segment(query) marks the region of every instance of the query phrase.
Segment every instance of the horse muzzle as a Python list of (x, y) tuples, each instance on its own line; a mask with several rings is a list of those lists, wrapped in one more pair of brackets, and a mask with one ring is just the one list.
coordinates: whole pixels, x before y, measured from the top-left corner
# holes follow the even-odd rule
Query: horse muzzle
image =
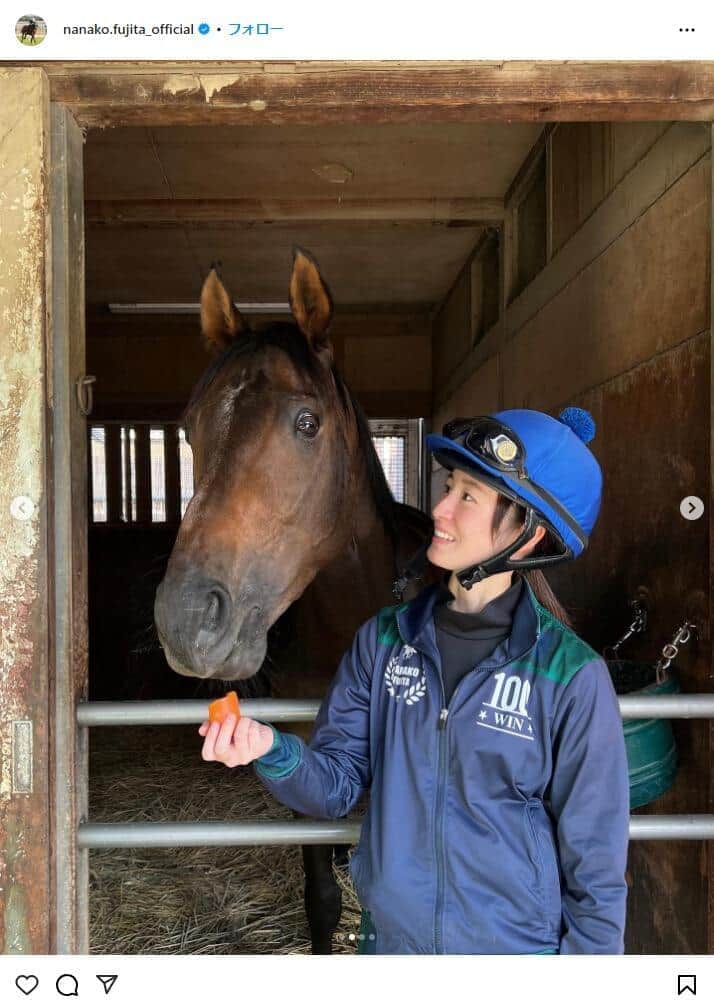
[(242, 591), (239, 605), (235, 604), (228, 589), (219, 582), (199, 575), (183, 577), (180, 582), (165, 577), (157, 590), (154, 608), (154, 617), (158, 634), (168, 663), (178, 674), (200, 678), (247, 679), (256, 673), (263, 661), (267, 648), (267, 626), (262, 605)]

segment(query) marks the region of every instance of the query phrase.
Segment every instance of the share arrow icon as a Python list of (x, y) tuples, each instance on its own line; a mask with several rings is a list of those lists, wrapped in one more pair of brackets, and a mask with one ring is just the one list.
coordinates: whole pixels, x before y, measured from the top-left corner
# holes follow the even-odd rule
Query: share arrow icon
[(118, 977), (118, 975), (96, 975), (97, 979), (101, 982), (104, 988), (105, 994), (109, 993)]

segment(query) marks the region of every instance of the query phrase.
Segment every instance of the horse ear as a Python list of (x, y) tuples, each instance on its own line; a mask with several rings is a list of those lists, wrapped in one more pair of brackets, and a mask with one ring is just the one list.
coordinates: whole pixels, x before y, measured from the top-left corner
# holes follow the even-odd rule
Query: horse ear
[(333, 312), (333, 304), (329, 290), (322, 277), (318, 265), (309, 253), (296, 246), (293, 250), (293, 266), (289, 291), (290, 306), (295, 319), (315, 352), (331, 360), (333, 350), (327, 333)]
[(220, 353), (248, 330), (248, 326), (241, 314), (235, 307), (229, 294), (218, 275), (215, 265), (214, 264), (204, 282), (201, 294), (201, 328), (206, 348), (213, 353)]

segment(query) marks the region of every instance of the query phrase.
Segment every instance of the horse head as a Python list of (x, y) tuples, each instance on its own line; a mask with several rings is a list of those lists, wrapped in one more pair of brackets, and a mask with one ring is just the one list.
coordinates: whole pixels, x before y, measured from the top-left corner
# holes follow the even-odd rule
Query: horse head
[(360, 454), (360, 425), (365, 423), (335, 367), (328, 329), (332, 314), (332, 299), (315, 261), (304, 250), (295, 250), (289, 291), (294, 323), (274, 323), (252, 332), (214, 268), (204, 282), (201, 298), (201, 329), (206, 346), (214, 358), (195, 388), (182, 419), (193, 454), (194, 494), (183, 517), (164, 578), (157, 591), (153, 614), (168, 664), (181, 675), (241, 681), (254, 675), (265, 658), (268, 629), (325, 566), (347, 549), (359, 518), (357, 505), (367, 476)]

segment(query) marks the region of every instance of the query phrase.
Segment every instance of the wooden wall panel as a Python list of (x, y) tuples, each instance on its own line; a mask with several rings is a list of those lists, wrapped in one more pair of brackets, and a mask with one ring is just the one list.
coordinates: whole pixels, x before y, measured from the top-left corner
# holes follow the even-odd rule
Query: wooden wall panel
[[(483, 367), (473, 373), (446, 405), (437, 410), (432, 416), (431, 427), (434, 432), (440, 433), (444, 422), (459, 416), (467, 417), (482, 414), (489, 414), (501, 409), (502, 384), (500, 370), (500, 357), (496, 355), (490, 358)], [(427, 455), (427, 463), (430, 467), (428, 487), (430, 493), (429, 506), (433, 506), (441, 495), (444, 479), (443, 470)]]
[[(115, 302), (198, 302), (203, 281), (213, 260), (220, 260), (229, 292), (237, 302), (287, 302), (293, 246), (303, 247), (314, 256), (330, 289), (336, 306), (361, 306), (368, 312), (378, 305), (437, 305), (466, 260), (483, 228), (481, 223), (471, 220), (449, 226), (448, 220), (419, 219), (345, 220), (318, 220), (281, 219), (280, 207), (256, 207), (254, 220), (231, 220), (170, 224), (158, 222), (89, 225), (87, 229), (87, 286), (89, 303), (100, 305)], [(339, 207), (340, 192), (331, 196)]]
[(502, 392), (501, 361), (499, 355), (494, 355), (464, 383), (450, 400), (435, 411), (432, 417), (433, 430), (440, 430), (442, 425), (448, 420), (458, 416), (472, 416), (480, 414), (489, 414), (502, 408)]
[(622, 233), (621, 237), (575, 278), (515, 335), (504, 349), (504, 401), (544, 409), (576, 395), (703, 331), (708, 326), (708, 290), (706, 282), (709, 255), (708, 200), (709, 160), (703, 158), (647, 212)]
[(359, 395), (360, 390), (388, 392), (423, 387), (426, 392), (430, 392), (430, 362), (431, 350), (427, 327), (422, 323), (420, 332), (409, 333), (401, 338), (386, 336), (368, 339), (348, 339), (345, 343), (345, 353), (344, 376), (355, 393)]
[[(554, 573), (549, 577), (561, 598), (572, 608), (580, 634), (599, 650), (612, 643), (630, 620), (626, 603), (643, 584), (649, 599), (649, 626), (643, 635), (622, 650), (622, 656), (655, 662), (662, 647), (685, 618), (693, 619), (700, 627), (698, 640), (684, 648), (676, 664), (685, 693), (712, 692), (709, 659), (710, 630), (708, 621), (709, 541), (706, 520), (687, 522), (679, 513), (679, 500), (692, 493), (708, 501), (710, 435), (707, 423), (701, 420), (709, 414), (709, 332), (705, 332), (578, 397), (577, 402), (592, 412), (599, 429), (592, 446), (604, 473), (603, 509), (586, 555)], [(708, 952), (706, 843), (691, 841), (643, 841), (631, 843), (628, 873), (629, 890), (626, 951), (631, 954), (704, 954)], [(664, 814), (704, 813), (708, 811), (710, 762), (708, 721), (676, 719), (673, 723), (680, 764), (674, 786), (658, 800), (637, 811)]]
[(435, 319), (433, 329), (433, 356), (434, 362), (433, 383), (435, 388), (442, 387), (458, 363), (469, 353), (472, 343), (471, 281), (470, 266), (461, 271)]
[(568, 239), (604, 197), (608, 190), (608, 153), (609, 123), (562, 123), (553, 132), (551, 143), (552, 175), (552, 223), (553, 231), (552, 246), (555, 251)]
[[(97, 376), (94, 417), (116, 418), (147, 419), (178, 418), (194, 386), (210, 359), (202, 344), (198, 316), (132, 316), (93, 313), (88, 319), (88, 370)], [(426, 316), (418, 313), (378, 311), (364, 314), (335, 314), (331, 334), (336, 364), (365, 410), (370, 416), (411, 417), (428, 415), (431, 410), (431, 330)], [(138, 412), (132, 413), (132, 403)]]
[(665, 122), (652, 122), (632, 123), (612, 122), (608, 124), (609, 140), (609, 165), (610, 171), (609, 186), (614, 187), (625, 176), (663, 134), (670, 124)]

